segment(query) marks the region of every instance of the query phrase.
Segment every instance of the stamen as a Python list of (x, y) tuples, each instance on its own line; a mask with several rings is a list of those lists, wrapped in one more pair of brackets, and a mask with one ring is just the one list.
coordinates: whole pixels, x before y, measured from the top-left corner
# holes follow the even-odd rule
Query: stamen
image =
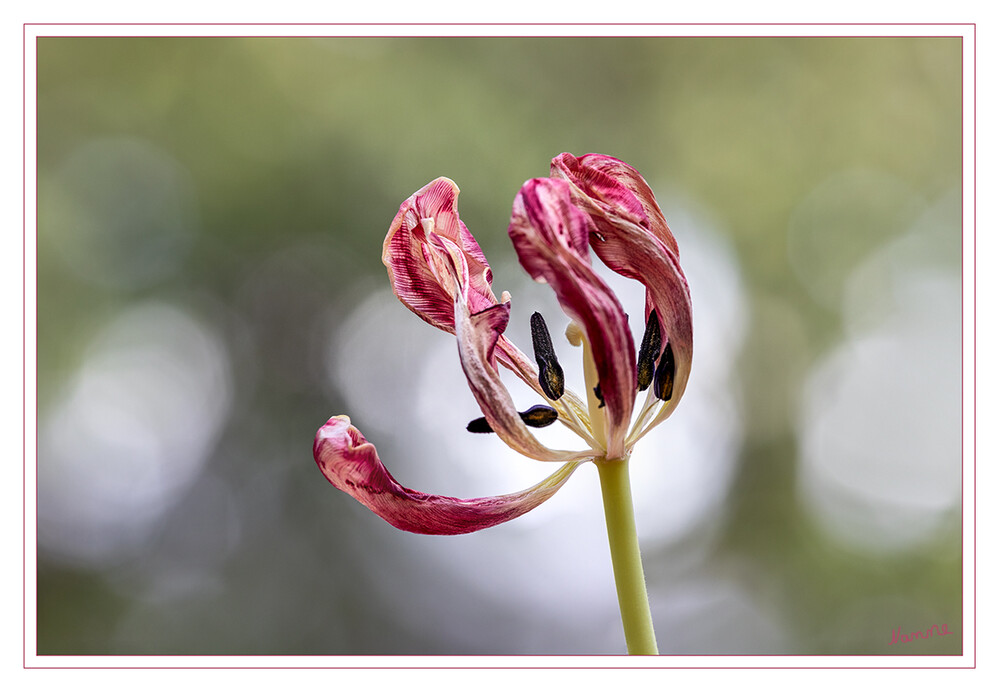
[(549, 331), (543, 317), (540, 313), (536, 312), (531, 315), (531, 330), (535, 356), (539, 369), (539, 383), (546, 396), (551, 400), (558, 400), (564, 393), (564, 373), (556, 357)]
[(469, 422), (465, 429), (469, 432), (476, 433), (490, 433), (494, 432), (485, 417), (480, 417)]
[[(546, 427), (554, 423), (558, 418), (558, 414), (556, 410), (550, 407), (542, 405), (536, 405), (523, 412), (518, 413), (524, 423), (529, 427), (538, 428)], [(467, 431), (475, 433), (489, 433), (494, 432), (485, 417), (481, 417), (471, 421), (466, 427)]]
[(599, 382), (593, 389), (594, 394), (600, 402), (598, 408), (604, 408), (605, 404), (603, 396), (601, 390)]
[(674, 357), (670, 343), (668, 341), (655, 372), (654, 392), (656, 397), (664, 401), (670, 401), (672, 394), (675, 372), (675, 366)]
[(558, 418), (558, 414), (555, 409), (544, 405), (535, 405), (526, 411), (519, 414), (523, 422), (530, 427), (537, 428), (547, 427), (555, 422)]
[(645, 391), (653, 381), (655, 373), (655, 362), (661, 348), (661, 335), (657, 312), (653, 309), (649, 315), (645, 331), (639, 352), (637, 366), (637, 382), (639, 391)]

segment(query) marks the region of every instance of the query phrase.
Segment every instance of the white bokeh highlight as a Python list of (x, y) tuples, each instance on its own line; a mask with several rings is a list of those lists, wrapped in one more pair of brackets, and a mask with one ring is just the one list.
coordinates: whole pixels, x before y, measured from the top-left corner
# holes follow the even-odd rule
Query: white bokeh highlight
[(957, 252), (947, 244), (959, 243), (960, 233), (949, 224), (941, 224), (933, 209), (908, 233), (878, 249), (852, 271), (844, 287), (843, 314), (847, 330), (844, 340), (816, 365), (804, 385), (800, 426), (800, 494), (807, 508), (831, 535), (857, 548), (875, 551), (916, 549), (959, 515), (961, 496), (962, 450), (961, 276), (951, 260)]
[(59, 560), (98, 565), (123, 559), (136, 550), (163, 514), (198, 475), (213, 446), (231, 406), (232, 380), (223, 341), (210, 327), (178, 307), (158, 302), (135, 305), (120, 314), (97, 334), (63, 395), (41, 419), (39, 433), (38, 478), (38, 537), (40, 547)]

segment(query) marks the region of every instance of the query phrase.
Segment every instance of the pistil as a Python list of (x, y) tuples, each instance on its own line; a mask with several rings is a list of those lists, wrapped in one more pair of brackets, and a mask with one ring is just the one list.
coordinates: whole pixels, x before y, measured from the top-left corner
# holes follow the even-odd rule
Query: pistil
[(566, 329), (566, 337), (573, 346), (582, 346), (583, 350), (584, 376), (590, 424), (594, 440), (602, 450), (606, 450), (606, 419), (604, 411), (602, 398), (598, 396), (599, 388), (599, 380), (595, 362), (590, 344), (582, 328), (572, 321)]

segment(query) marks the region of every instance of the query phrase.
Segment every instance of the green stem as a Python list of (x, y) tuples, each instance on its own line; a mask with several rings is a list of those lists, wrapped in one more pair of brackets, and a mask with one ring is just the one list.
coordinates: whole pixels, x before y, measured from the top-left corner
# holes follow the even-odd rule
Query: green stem
[(649, 655), (658, 654), (636, 529), (628, 468), (628, 458), (607, 460), (603, 459), (596, 460), (600, 480), (613, 569), (628, 653)]

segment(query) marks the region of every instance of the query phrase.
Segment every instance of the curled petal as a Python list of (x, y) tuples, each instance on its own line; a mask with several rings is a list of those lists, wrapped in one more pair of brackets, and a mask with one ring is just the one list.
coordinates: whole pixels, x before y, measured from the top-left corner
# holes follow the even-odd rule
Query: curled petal
[(604, 235), (604, 240), (597, 243), (599, 256), (613, 270), (629, 278), (637, 279), (647, 287), (647, 312), (654, 308), (664, 337), (662, 341), (663, 349), (669, 343), (675, 362), (675, 372), (671, 397), (659, 420), (669, 415), (675, 408), (683, 394), (690, 374), (692, 359), (692, 310), (689, 288), (676, 256), (654, 236), (632, 225), (622, 224)]
[[(470, 312), (478, 312), (498, 302), (491, 288), (492, 275), (491, 269), (477, 242), (459, 218), (457, 210), (458, 186), (448, 178), (440, 177), (415, 193), (401, 205), (385, 238), (382, 257), (394, 292), (403, 304), (431, 325), (453, 334), (455, 330), (454, 317), (454, 299), (462, 293), (452, 279), (446, 252), (442, 243), (434, 238), (444, 238), (454, 244), (464, 259), (469, 275), (467, 297)], [(497, 353), (500, 362), (543, 396), (534, 364), (510, 341), (501, 336)]]
[(443, 330), (454, 333), (454, 299), (458, 292), (447, 266), (447, 256), (431, 238), (435, 235), (450, 240), (461, 252), (469, 269), (469, 283), (466, 295), (473, 313), (497, 302), (491, 288), (492, 272), (480, 247), (458, 216), (457, 208), (458, 186), (449, 179), (442, 177), (433, 181), (415, 193), (401, 205), (385, 238), (382, 259), (387, 269), (393, 290), (402, 303), (427, 322)]
[(662, 350), (668, 342), (673, 352), (676, 368), (671, 399), (656, 419), (661, 420), (674, 410), (684, 392), (692, 363), (692, 312), (689, 288), (679, 262), (677, 244), (649, 187), (642, 176), (629, 165), (615, 158), (598, 154), (588, 154), (577, 158), (565, 152), (552, 161), (552, 176), (570, 183), (573, 203), (588, 214), (598, 231), (591, 239), (591, 246), (604, 263), (621, 275), (640, 281), (647, 289), (646, 316), (656, 309), (663, 335)]
[(573, 201), (590, 214), (599, 231), (614, 225), (620, 220), (631, 222), (646, 229), (658, 238), (675, 254), (679, 252), (677, 243), (670, 229), (650, 187), (645, 180), (633, 167), (616, 158), (600, 154), (587, 154), (577, 158), (568, 152), (552, 159), (551, 172), (552, 177), (567, 180), (573, 187)]
[(539, 484), (518, 493), (485, 498), (463, 499), (417, 492), (400, 485), (391, 475), (380, 460), (374, 446), (352, 424), (347, 416), (333, 416), (318, 430), (314, 443), (314, 455), (317, 465), (332, 485), (350, 495), (395, 527), (407, 531), (424, 534), (449, 535), (473, 532), (503, 523), (524, 514), (550, 498), (564, 483), (581, 462), (568, 462)]
[[(497, 303), (473, 314), (469, 312), (468, 301), (458, 295), (454, 304), (454, 310), (459, 357), (471, 391), (491, 428), (508, 446), (526, 456), (543, 461), (561, 461), (592, 456), (592, 451), (574, 452), (551, 449), (540, 443), (523, 421), (506, 387), (502, 381), (496, 364), (502, 352), (497, 346), (509, 322), (510, 302)], [(466, 286), (468, 271), (461, 253), (448, 240), (438, 239), (450, 254), (455, 281), (461, 286)]]
[(532, 179), (523, 185), (514, 202), (509, 232), (522, 266), (534, 278), (551, 284), (565, 312), (582, 326), (591, 345), (608, 423), (606, 452), (610, 456), (624, 455), (624, 436), (631, 417), (636, 387), (636, 367), (633, 341), (624, 311), (613, 292), (595, 272), (589, 261), (589, 236), (593, 227), (587, 215), (572, 204), (569, 183), (553, 179)]

